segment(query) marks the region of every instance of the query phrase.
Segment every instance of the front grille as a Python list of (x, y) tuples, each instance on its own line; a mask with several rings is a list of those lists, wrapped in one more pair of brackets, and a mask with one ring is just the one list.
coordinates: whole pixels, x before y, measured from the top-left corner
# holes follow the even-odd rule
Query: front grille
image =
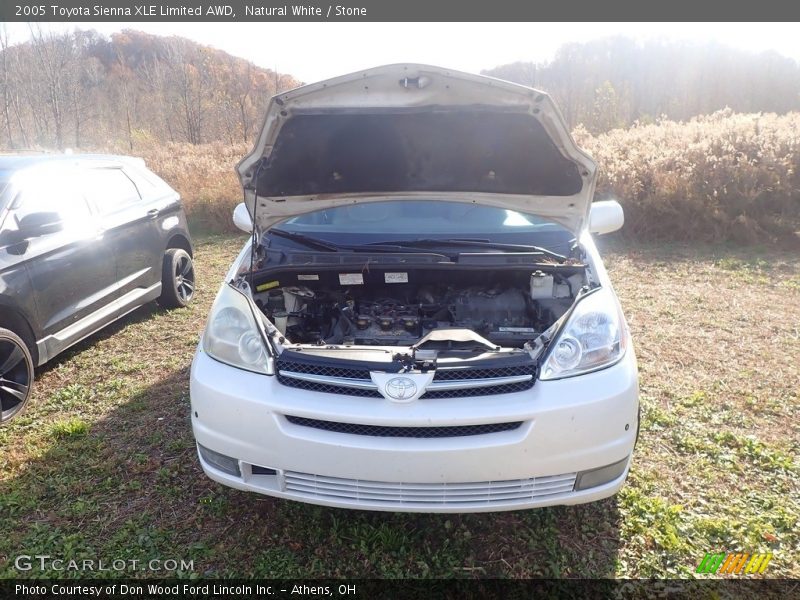
[[(537, 373), (535, 363), (527, 361), (508, 366), (482, 367), (478, 366), (454, 367), (443, 367), (436, 370), (433, 382), (464, 382), (464, 386), (456, 389), (441, 390), (429, 389), (422, 395), (421, 399), (455, 398), (494, 395), (524, 391), (533, 387)], [(357, 387), (345, 384), (340, 380), (351, 380), (351, 383), (371, 383), (370, 368), (366, 366), (353, 367), (333, 364), (330, 360), (323, 362), (315, 362), (308, 359), (296, 360), (281, 357), (276, 361), (277, 379), (282, 385), (317, 392), (343, 394), (352, 396), (382, 398), (382, 394), (377, 388)], [(470, 387), (470, 380), (499, 379), (498, 384), (482, 387)], [(322, 381), (309, 381), (289, 376), (285, 373), (301, 374), (318, 376)], [(399, 364), (375, 364), (372, 368), (378, 371), (390, 371), (393, 367), (399, 369)], [(514, 377), (529, 376), (528, 380), (509, 383), (499, 383), (502, 378)], [(340, 381), (324, 381), (327, 378)]]
[(457, 398), (494, 395), (524, 391), (531, 388), (532, 384), (526, 382), (504, 385), (500, 385), (482, 388), (476, 388), (457, 390), (431, 390), (422, 395), (420, 399), (436, 399)]
[(573, 492), (576, 473), (513, 480), (453, 483), (409, 483), (370, 481), (325, 476), (289, 471), (284, 472), (286, 490), (307, 497), (362, 503), (366, 505), (401, 505), (411, 507), (440, 506), (445, 505), (466, 507), (497, 504), (524, 503)]
[(280, 371), (285, 371), (329, 377), (337, 377), (371, 381), (369, 369), (363, 369), (340, 366), (332, 366), (328, 364), (314, 363), (279, 358), (276, 362), (277, 379), (282, 385), (317, 392), (343, 394), (362, 397), (368, 397), (383, 398), (378, 389), (368, 389), (350, 388), (327, 383), (306, 381), (284, 376)]
[(434, 380), (439, 381), (448, 381), (491, 378), (508, 377), (520, 375), (534, 374), (534, 366), (532, 362), (526, 364), (504, 367), (487, 368), (473, 367), (462, 367), (442, 368), (437, 370)]
[(278, 370), (286, 370), (299, 373), (311, 374), (332, 377), (341, 377), (346, 378), (370, 380), (370, 369), (352, 368), (341, 366), (335, 366), (323, 363), (310, 363), (299, 361), (287, 360), (279, 357), (276, 364)]
[(317, 392), (331, 393), (336, 394), (344, 394), (353, 396), (381, 398), (383, 397), (377, 389), (370, 389), (348, 388), (343, 386), (314, 382), (304, 381), (282, 376), (279, 372), (278, 377), (278, 381), (284, 385), (292, 387)]
[(480, 435), (514, 430), (520, 427), (523, 422), (516, 422), (476, 425), (454, 426), (403, 427), (395, 426), (381, 426), (327, 421), (286, 415), (287, 420), (293, 424), (332, 432), (375, 437), (431, 438), (458, 437)]
[(533, 387), (536, 375), (536, 365), (530, 361), (526, 363), (512, 366), (487, 368), (475, 367), (437, 369), (433, 381), (467, 381), (477, 379), (487, 379), (531, 375), (530, 379), (522, 382), (503, 384), (482, 388), (466, 388), (458, 390), (429, 390), (421, 397), (433, 399), (440, 398), (467, 397), (486, 395), (493, 395), (524, 391)]

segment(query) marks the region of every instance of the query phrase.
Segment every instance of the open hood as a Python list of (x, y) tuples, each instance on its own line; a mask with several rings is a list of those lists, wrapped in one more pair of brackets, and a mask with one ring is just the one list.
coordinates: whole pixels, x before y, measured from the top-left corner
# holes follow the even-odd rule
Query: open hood
[(596, 179), (596, 167), (591, 158), (576, 146), (561, 115), (547, 93), (492, 78), (423, 65), (400, 64), (380, 67), (297, 88), (272, 98), (255, 147), (237, 166), (248, 209), (259, 233), (292, 216), (347, 204), (404, 198), (472, 202), (538, 215), (555, 220), (578, 235), (587, 222)]

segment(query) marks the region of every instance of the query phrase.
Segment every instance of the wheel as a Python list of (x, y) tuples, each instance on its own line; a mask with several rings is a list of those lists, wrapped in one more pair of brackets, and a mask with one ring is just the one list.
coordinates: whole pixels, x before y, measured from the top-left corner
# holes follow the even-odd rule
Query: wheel
[(32, 357), (26, 343), (16, 334), (8, 329), (0, 328), (0, 424), (4, 423), (22, 412), (30, 397), (32, 388), (34, 373)]
[(174, 248), (167, 250), (164, 256), (162, 271), (162, 292), (158, 300), (159, 304), (166, 308), (177, 308), (187, 306), (193, 298), (195, 289), (195, 278), (193, 262), (191, 256), (183, 249)]

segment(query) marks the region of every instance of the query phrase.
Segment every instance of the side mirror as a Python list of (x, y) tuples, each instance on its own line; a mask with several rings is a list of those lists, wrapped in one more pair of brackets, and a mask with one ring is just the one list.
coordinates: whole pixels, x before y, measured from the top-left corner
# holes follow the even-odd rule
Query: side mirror
[(54, 212), (39, 212), (27, 214), (18, 221), (19, 232), (26, 238), (34, 238), (59, 232), (63, 229), (63, 225), (60, 214)]
[(252, 233), (253, 227), (252, 221), (246, 205), (244, 203), (240, 203), (235, 208), (233, 212), (233, 221), (237, 228), (249, 234)]
[(590, 234), (604, 234), (613, 232), (618, 230), (624, 225), (624, 214), (621, 206), (616, 200), (594, 201), (590, 208), (589, 227)]

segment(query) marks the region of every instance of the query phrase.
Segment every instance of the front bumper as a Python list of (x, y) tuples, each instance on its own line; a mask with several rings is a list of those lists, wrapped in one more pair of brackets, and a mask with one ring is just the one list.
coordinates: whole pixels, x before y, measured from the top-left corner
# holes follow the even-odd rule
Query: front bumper
[[(209, 477), (231, 487), (295, 500), (336, 507), (415, 512), (472, 512), (509, 510), (595, 501), (615, 494), (624, 483), (637, 433), (638, 387), (635, 357), (631, 348), (620, 363), (600, 371), (558, 381), (537, 381), (533, 388), (523, 392), (465, 398), (422, 399), (405, 405), (376, 399), (301, 390), (281, 385), (276, 378), (236, 369), (212, 359), (199, 347), (191, 369), (192, 430), (199, 445), (237, 461), (239, 475), (225, 473), (200, 457), (201, 466)], [(378, 437), (326, 431), (289, 422), (286, 416), (325, 421), (399, 427), (482, 425), (523, 421), (515, 430), (457, 437), (421, 438)], [(612, 480), (577, 492), (574, 485), (578, 473), (624, 461), (624, 472)]]

